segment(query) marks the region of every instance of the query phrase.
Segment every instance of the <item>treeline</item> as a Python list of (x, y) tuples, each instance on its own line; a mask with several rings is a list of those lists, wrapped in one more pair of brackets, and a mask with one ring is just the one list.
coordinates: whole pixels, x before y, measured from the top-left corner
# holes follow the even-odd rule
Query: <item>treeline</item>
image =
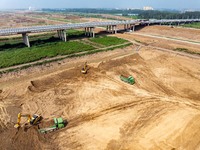
[(84, 9), (41, 9), (45, 12), (55, 12), (72, 13), (85, 13), (102, 14), (114, 14), (112, 15), (121, 14), (119, 15), (126, 16), (135, 15), (140, 19), (196, 19), (200, 18), (200, 12), (194, 11), (196, 12), (185, 12), (183, 13), (179, 11), (160, 11), (156, 10), (146, 11), (138, 9), (131, 10), (131, 9), (94, 9), (86, 9), (82, 8)]
[(182, 13), (178, 12), (180, 13), (169, 12), (153, 11), (143, 11), (142, 13), (138, 15), (138, 18), (147, 19), (199, 19), (200, 17), (200, 12), (188, 12)]

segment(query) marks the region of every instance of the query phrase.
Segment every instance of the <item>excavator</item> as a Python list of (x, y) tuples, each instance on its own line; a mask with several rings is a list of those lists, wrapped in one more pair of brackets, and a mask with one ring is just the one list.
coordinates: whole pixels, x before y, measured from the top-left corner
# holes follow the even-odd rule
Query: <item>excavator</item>
[(27, 118), (27, 122), (30, 123), (31, 127), (32, 125), (36, 125), (39, 124), (42, 119), (42, 117), (40, 115), (34, 114), (32, 116), (29, 114), (23, 114), (19, 113), (18, 115), (17, 124), (16, 123), (14, 127), (16, 128), (20, 128), (21, 126), (20, 121), (21, 123), (21, 117), (26, 117)]
[(87, 62), (85, 62), (84, 66), (81, 70), (82, 75), (83, 74), (87, 74), (87, 73), (89, 69), (88, 64), (87, 66)]

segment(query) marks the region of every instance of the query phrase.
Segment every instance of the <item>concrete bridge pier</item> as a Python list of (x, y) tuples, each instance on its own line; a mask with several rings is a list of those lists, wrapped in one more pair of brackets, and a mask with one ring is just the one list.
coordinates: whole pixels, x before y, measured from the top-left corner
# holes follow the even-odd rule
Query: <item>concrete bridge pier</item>
[(115, 35), (117, 32), (117, 26), (115, 25), (114, 24), (113, 28)]
[(94, 38), (95, 36), (94, 27), (90, 27), (90, 36)]
[(130, 25), (129, 24), (125, 25), (127, 26), (126, 31), (128, 31), (130, 27)]
[(85, 32), (85, 36), (87, 36), (87, 28), (84, 28)]
[(114, 32), (114, 26), (112, 24), (111, 29), (111, 34), (115, 33)]
[(84, 29), (86, 30), (85, 33), (86, 36), (89, 36), (89, 28), (87, 27)]
[(129, 25), (127, 24), (124, 25), (124, 30), (127, 31), (128, 31), (129, 27)]
[(90, 36), (90, 28), (87, 28), (87, 36)]
[(22, 35), (23, 41), (26, 46), (30, 47), (30, 43), (29, 40), (27, 33), (22, 33)]
[(65, 30), (57, 30), (58, 36), (60, 39), (66, 42), (67, 41), (67, 37), (66, 32)]
[(132, 25), (132, 30), (134, 33), (135, 29), (135, 25)]
[(61, 38), (60, 30), (57, 30), (58, 38), (62, 39)]
[(108, 31), (110, 34), (111, 30), (111, 26), (108, 26)]
[(113, 33), (113, 27), (114, 26), (110, 25), (106, 27), (108, 28), (107, 32), (109, 33)]
[(89, 27), (85, 28), (85, 35), (89, 37), (95, 37), (94, 27)]

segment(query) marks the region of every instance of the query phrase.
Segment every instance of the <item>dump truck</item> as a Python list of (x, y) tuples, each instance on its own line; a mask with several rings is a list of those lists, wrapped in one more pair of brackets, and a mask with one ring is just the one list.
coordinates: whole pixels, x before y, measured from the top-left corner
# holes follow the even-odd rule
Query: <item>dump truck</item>
[(132, 76), (126, 77), (122, 75), (120, 77), (121, 80), (129, 84), (133, 85), (135, 82), (135, 80)]
[(61, 118), (54, 118), (54, 125), (50, 127), (39, 129), (38, 129), (40, 133), (44, 133), (44, 134), (57, 130), (65, 127), (66, 125), (66, 121), (65, 121)]

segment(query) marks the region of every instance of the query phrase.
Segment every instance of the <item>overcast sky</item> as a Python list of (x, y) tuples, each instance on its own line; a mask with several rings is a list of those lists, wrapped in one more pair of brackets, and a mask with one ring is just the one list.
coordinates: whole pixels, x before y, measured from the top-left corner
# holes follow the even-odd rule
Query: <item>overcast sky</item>
[(162, 8), (177, 9), (181, 9), (185, 8), (190, 9), (199, 9), (200, 7), (200, 0), (0, 0), (0, 9), (19, 8), (27, 8), (31, 6), (31, 7), (40, 8), (141, 8), (144, 6), (151, 6), (155, 8)]

